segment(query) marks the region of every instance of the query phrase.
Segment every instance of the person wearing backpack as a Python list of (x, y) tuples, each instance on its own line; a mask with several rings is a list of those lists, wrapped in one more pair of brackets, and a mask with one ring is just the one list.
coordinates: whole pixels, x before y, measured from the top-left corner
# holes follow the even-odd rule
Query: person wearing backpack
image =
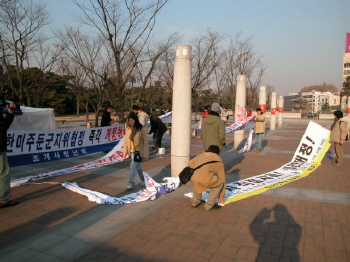
[(212, 161), (219, 161), (215, 163), (210, 163), (203, 166), (195, 171), (190, 180), (194, 186), (193, 193), (193, 197), (191, 201), (192, 207), (198, 207), (202, 202), (202, 194), (210, 188), (210, 191), (206, 202), (204, 208), (206, 211), (219, 209), (221, 207), (215, 203), (218, 199), (221, 204), (223, 202), (224, 198), (226, 182), (226, 177), (224, 167), (222, 160), (219, 155), (220, 153), (220, 148), (215, 145), (210, 145), (206, 151), (192, 159), (189, 163), (189, 167), (195, 168), (205, 163)]
[(342, 166), (343, 164), (343, 154), (344, 156), (343, 147), (344, 142), (345, 144), (347, 133), (347, 122), (342, 119), (344, 114), (340, 111), (338, 110), (333, 113), (334, 115), (334, 121), (331, 127), (331, 133), (330, 142), (332, 142), (334, 146), (334, 150), (337, 157), (336, 162), (335, 160), (334, 166)]

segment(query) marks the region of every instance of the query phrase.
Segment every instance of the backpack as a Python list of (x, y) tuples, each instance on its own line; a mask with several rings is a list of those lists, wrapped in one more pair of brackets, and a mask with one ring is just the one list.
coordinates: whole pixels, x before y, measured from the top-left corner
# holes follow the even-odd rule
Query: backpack
[(186, 167), (180, 172), (179, 177), (180, 181), (182, 184), (186, 184), (189, 181), (196, 170), (207, 164), (219, 162), (220, 161), (211, 161), (204, 163), (195, 168), (192, 168), (188, 166)]
[[(349, 122), (345, 120), (346, 121), (341, 121), (344, 122), (347, 124), (346, 127), (346, 134), (345, 141), (348, 141), (350, 136), (349, 126)], [(339, 122), (339, 128), (340, 126), (340, 120)]]

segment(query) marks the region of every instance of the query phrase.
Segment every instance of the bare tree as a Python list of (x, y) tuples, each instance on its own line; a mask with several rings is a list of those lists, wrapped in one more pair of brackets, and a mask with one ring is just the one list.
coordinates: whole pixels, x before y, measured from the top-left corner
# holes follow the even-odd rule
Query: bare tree
[(330, 92), (335, 93), (339, 92), (338, 88), (335, 85), (326, 83), (321, 83), (323, 84), (313, 85), (304, 87), (299, 91), (302, 92), (310, 92), (314, 90), (316, 91), (323, 92)]
[[(167, 53), (170, 49), (174, 47), (175, 43), (179, 40), (179, 34), (175, 33), (169, 36), (165, 41), (161, 41), (156, 43), (149, 42), (142, 56), (140, 56), (139, 61), (135, 69), (136, 73), (138, 79), (140, 79), (141, 85), (141, 91), (137, 103), (142, 103), (144, 106), (147, 102), (144, 100), (146, 97), (146, 88), (152, 83), (152, 79), (154, 82), (160, 82), (155, 73), (158, 64), (161, 64), (161, 59), (163, 54)], [(159, 83), (155, 87), (158, 89), (161, 89), (162, 85)], [(153, 73), (153, 79), (151, 78)]]
[[(97, 36), (92, 36), (87, 34), (81, 33), (78, 29), (74, 29), (70, 27), (64, 31), (60, 30), (56, 31), (56, 35), (59, 40), (59, 44), (55, 45), (62, 50), (62, 67), (70, 76), (75, 88), (71, 89), (76, 93), (78, 99), (84, 98), (85, 102), (84, 104), (87, 111), (86, 119), (88, 122), (88, 111), (89, 105), (94, 109), (95, 115), (95, 125), (98, 125), (98, 117), (99, 113), (102, 108), (106, 92), (107, 72), (110, 62), (107, 58), (108, 57), (105, 51), (105, 40)], [(81, 70), (78, 75), (77, 69)], [(77, 75), (78, 79), (75, 79)], [(83, 94), (81, 92), (83, 88)]]
[(267, 108), (271, 108), (271, 102), (272, 96), (272, 92), (275, 92), (275, 87), (269, 85), (267, 86), (266, 87), (266, 106)]
[(85, 1), (73, 0), (81, 12), (76, 17), (84, 24), (93, 27), (108, 43), (109, 53), (113, 63), (108, 72), (108, 93), (112, 102), (117, 101), (119, 105), (120, 117), (123, 117), (125, 106), (125, 90), (129, 81), (133, 75), (140, 56), (147, 45), (156, 22), (156, 17), (160, 10), (167, 2), (167, 0), (160, 0), (146, 1), (132, 0), (118, 1), (96, 0)]
[(247, 106), (252, 106), (253, 100), (254, 102), (254, 97), (257, 93), (257, 88), (260, 84), (265, 68), (262, 63), (261, 58), (254, 53), (252, 45), (250, 43), (250, 37), (241, 40), (241, 35), (239, 32), (235, 37), (231, 39), (230, 44), (225, 53), (224, 57), (224, 61), (221, 66), (221, 72), (225, 76), (221, 76), (226, 80), (221, 82), (224, 86), (223, 88), (228, 88), (231, 94), (231, 98), (232, 108), (236, 107), (235, 106), (235, 99), (237, 80), (238, 75), (242, 74), (246, 76), (247, 82), (248, 87)]
[(45, 9), (46, 5), (40, 2), (29, 0), (13, 0), (11, 1), (6, 1), (1, 3), (0, 14), (0, 28), (1, 26), (0, 42), (1, 52), (0, 57), (4, 66), (7, 68), (10, 66), (14, 65), (15, 69), (15, 75), (8, 77), (15, 78), (18, 82), (18, 90), (12, 84), (12, 95), (16, 94), (18, 96), (21, 103), (25, 100), (26, 87), (23, 80), (24, 76), (23, 71), (29, 64), (29, 62), (33, 55), (41, 44), (47, 40), (47, 39), (40, 34), (40, 30), (49, 23), (49, 15)]
[(210, 77), (216, 68), (219, 66), (222, 59), (222, 55), (219, 51), (219, 45), (223, 38), (218, 32), (213, 32), (208, 30), (207, 34), (203, 36), (198, 37), (193, 40), (192, 55), (192, 63), (193, 67), (192, 78), (192, 91), (195, 92), (199, 90), (205, 86), (209, 81)]

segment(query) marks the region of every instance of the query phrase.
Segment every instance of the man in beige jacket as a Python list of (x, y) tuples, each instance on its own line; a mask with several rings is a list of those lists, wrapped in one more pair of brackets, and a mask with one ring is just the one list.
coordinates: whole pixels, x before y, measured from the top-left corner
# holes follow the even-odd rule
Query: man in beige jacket
[(333, 113), (334, 115), (334, 122), (331, 127), (331, 137), (330, 139), (334, 146), (335, 153), (337, 157), (337, 158), (334, 165), (337, 166), (342, 166), (343, 164), (343, 154), (344, 156), (343, 149), (343, 144), (345, 143), (345, 139), (347, 134), (347, 122), (342, 119), (344, 114), (340, 111), (338, 110)]
[(201, 198), (203, 193), (209, 189), (210, 191), (206, 202), (203, 208), (208, 211), (218, 209), (221, 207), (214, 203), (218, 200), (220, 203), (223, 202), (224, 198), (226, 182), (226, 177), (223, 163), (219, 155), (220, 153), (220, 148), (215, 145), (210, 145), (207, 151), (203, 153), (192, 159), (189, 163), (189, 167), (195, 168), (205, 163), (212, 161), (218, 161), (218, 162), (205, 165), (195, 171), (191, 178), (191, 182), (194, 184), (193, 195), (191, 202), (192, 207), (198, 207), (202, 202)]
[(145, 112), (144, 111), (143, 107), (139, 106), (133, 106), (133, 110), (137, 115), (139, 119), (139, 120), (143, 127), (141, 132), (140, 145), (140, 153), (143, 158), (144, 162), (145, 161), (149, 159), (149, 150), (148, 133), (148, 129), (149, 115)]
[(255, 129), (256, 145), (256, 149), (253, 151), (256, 153), (260, 153), (262, 149), (262, 143), (265, 131), (265, 116), (264, 116), (262, 111), (261, 108), (257, 108), (256, 110), (255, 125)]

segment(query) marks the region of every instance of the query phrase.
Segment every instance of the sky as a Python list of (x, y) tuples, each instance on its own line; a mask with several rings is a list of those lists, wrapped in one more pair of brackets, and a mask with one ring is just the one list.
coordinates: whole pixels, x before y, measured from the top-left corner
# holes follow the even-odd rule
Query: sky
[[(168, 35), (176, 31), (184, 35), (179, 45), (189, 45), (191, 39), (196, 36), (204, 35), (209, 29), (231, 37), (240, 32), (243, 38), (252, 37), (250, 43), (257, 56), (261, 56), (264, 64), (267, 68), (262, 84), (274, 87), (278, 95), (286, 95), (290, 93), (299, 92), (302, 87), (326, 83), (334, 84), (340, 92), (342, 83), (342, 72), (346, 33), (350, 33), (350, 0), (170, 0), (162, 10), (157, 19), (157, 23), (154, 32), (155, 37)], [(52, 19), (51, 28), (62, 28), (66, 26), (78, 26), (73, 19), (75, 7), (70, 0), (45, 0), (50, 15)]]

